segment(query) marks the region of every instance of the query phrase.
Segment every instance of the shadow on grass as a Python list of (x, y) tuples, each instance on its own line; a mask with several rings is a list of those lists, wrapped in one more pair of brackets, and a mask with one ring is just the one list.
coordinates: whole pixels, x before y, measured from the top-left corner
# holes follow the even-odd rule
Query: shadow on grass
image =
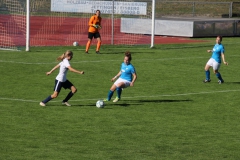
[[(139, 103), (140, 104), (132, 103), (122, 103), (123, 101), (116, 103), (111, 102), (109, 103), (105, 103), (105, 107), (102, 109), (113, 109), (113, 108), (118, 106), (121, 107), (129, 107), (130, 106), (143, 105)], [(77, 103), (76, 105), (72, 105), (68, 107), (93, 107), (97, 108), (95, 104), (91, 104), (83, 105), (79, 104), (79, 106)]]
[[(190, 102), (193, 100), (132, 100), (126, 101), (128, 102), (121, 100), (123, 101), (116, 102), (118, 103), (109, 102), (105, 103), (105, 106), (109, 107), (112, 106), (127, 107), (131, 106), (135, 106), (139, 105), (140, 106), (145, 104), (143, 103), (167, 103), (184, 102)], [(76, 104), (69, 106), (59, 105), (55, 104), (51, 104), (51, 105), (45, 107), (61, 107), (59, 106), (64, 107), (96, 107), (95, 104)], [(106, 108), (109, 109), (113, 109), (111, 108)]]
[(223, 82), (226, 84), (240, 84), (240, 82)]
[(140, 103), (145, 103), (143, 102), (150, 103), (166, 103), (179, 102), (184, 102), (193, 101), (191, 100), (132, 100)]
[[(133, 105), (142, 105), (140, 104), (136, 104), (128, 103), (130, 104), (126, 103), (124, 103), (118, 102), (120, 103), (115, 103), (111, 102), (113, 103), (109, 102), (111, 103), (105, 103), (105, 106), (116, 106), (127, 107)], [(84, 105), (78, 104), (80, 105), (72, 105), (69, 107), (96, 107), (96, 105), (94, 104), (90, 104)], [(112, 108), (107, 108), (110, 109)]]
[(140, 106), (145, 104), (143, 103), (167, 103), (182, 102), (190, 102), (193, 100), (130, 100), (132, 101), (127, 101), (130, 103), (123, 102), (125, 101), (120, 101), (116, 103), (106, 104), (106, 106), (115, 106), (126, 107), (139, 105)]
[[(117, 51), (118, 52), (110, 51), (105, 51), (101, 53), (100, 51), (100, 54), (114, 54), (112, 55), (117, 54), (122, 54), (126, 51), (121, 52)], [(149, 51), (148, 52), (144, 52), (144, 53), (148, 53), (151, 54), (156, 52), (151, 51), (153, 52)], [(141, 53), (143, 52), (131, 52), (131, 54), (134, 54)]]
[(140, 104), (136, 103), (123, 103), (120, 102), (116, 103), (111, 104), (114, 106), (127, 107), (132, 106), (141, 105), (143, 104), (138, 103)]

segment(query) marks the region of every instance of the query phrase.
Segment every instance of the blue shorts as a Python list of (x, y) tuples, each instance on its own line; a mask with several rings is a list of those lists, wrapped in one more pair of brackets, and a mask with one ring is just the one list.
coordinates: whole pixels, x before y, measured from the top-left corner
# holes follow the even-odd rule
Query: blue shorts
[(57, 80), (55, 80), (54, 92), (55, 91), (59, 93), (60, 92), (62, 87), (65, 89), (71, 89), (71, 88), (73, 85), (70, 81), (66, 80), (65, 82), (61, 82)]
[(94, 33), (88, 32), (88, 37), (89, 39), (93, 39), (94, 36), (95, 40), (97, 38), (101, 38), (100, 33), (98, 32)]

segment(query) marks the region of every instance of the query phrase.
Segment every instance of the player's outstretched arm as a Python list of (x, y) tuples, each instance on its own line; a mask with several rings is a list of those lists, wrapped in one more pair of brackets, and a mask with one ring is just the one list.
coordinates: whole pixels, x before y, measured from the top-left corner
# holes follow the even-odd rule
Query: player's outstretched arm
[(75, 69), (70, 66), (67, 68), (72, 72), (74, 72), (80, 74), (84, 74), (84, 71), (79, 71)]
[(118, 74), (111, 79), (112, 83), (114, 81), (119, 77), (120, 77), (121, 73), (121, 71), (119, 71)]
[(58, 68), (61, 66), (59, 64), (57, 65), (50, 71), (45, 74), (48, 75), (49, 75)]

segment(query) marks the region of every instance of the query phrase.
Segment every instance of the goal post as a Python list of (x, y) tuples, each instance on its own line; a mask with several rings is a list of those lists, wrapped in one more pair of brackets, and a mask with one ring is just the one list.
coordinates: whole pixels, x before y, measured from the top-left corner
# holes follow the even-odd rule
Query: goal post
[(30, 43), (29, 45), (30, 39), (30, 0), (26, 0), (26, 51), (29, 51), (30, 49)]
[(150, 48), (153, 48), (154, 47), (154, 43), (155, 29), (155, 3), (156, 5), (155, 0), (152, 0), (152, 22), (151, 37), (151, 44)]

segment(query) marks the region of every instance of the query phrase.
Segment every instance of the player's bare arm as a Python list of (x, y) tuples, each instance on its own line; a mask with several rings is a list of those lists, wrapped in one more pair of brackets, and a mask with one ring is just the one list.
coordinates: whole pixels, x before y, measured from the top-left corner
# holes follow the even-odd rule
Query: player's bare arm
[(137, 74), (135, 73), (131, 74), (133, 75), (133, 79), (130, 85), (130, 86), (134, 86), (134, 82), (135, 82), (137, 78)]
[(84, 74), (84, 71), (79, 71), (75, 69), (70, 66), (67, 68), (72, 72), (79, 73), (80, 74)]
[(58, 68), (61, 66), (59, 64), (57, 65), (50, 71), (45, 74), (48, 75), (49, 75)]
[(118, 74), (111, 79), (112, 83), (114, 81), (119, 77), (120, 77), (121, 73), (121, 71), (119, 71)]
[(221, 54), (222, 59), (224, 64), (227, 65), (228, 65), (228, 62), (225, 61), (225, 57), (224, 54)]

